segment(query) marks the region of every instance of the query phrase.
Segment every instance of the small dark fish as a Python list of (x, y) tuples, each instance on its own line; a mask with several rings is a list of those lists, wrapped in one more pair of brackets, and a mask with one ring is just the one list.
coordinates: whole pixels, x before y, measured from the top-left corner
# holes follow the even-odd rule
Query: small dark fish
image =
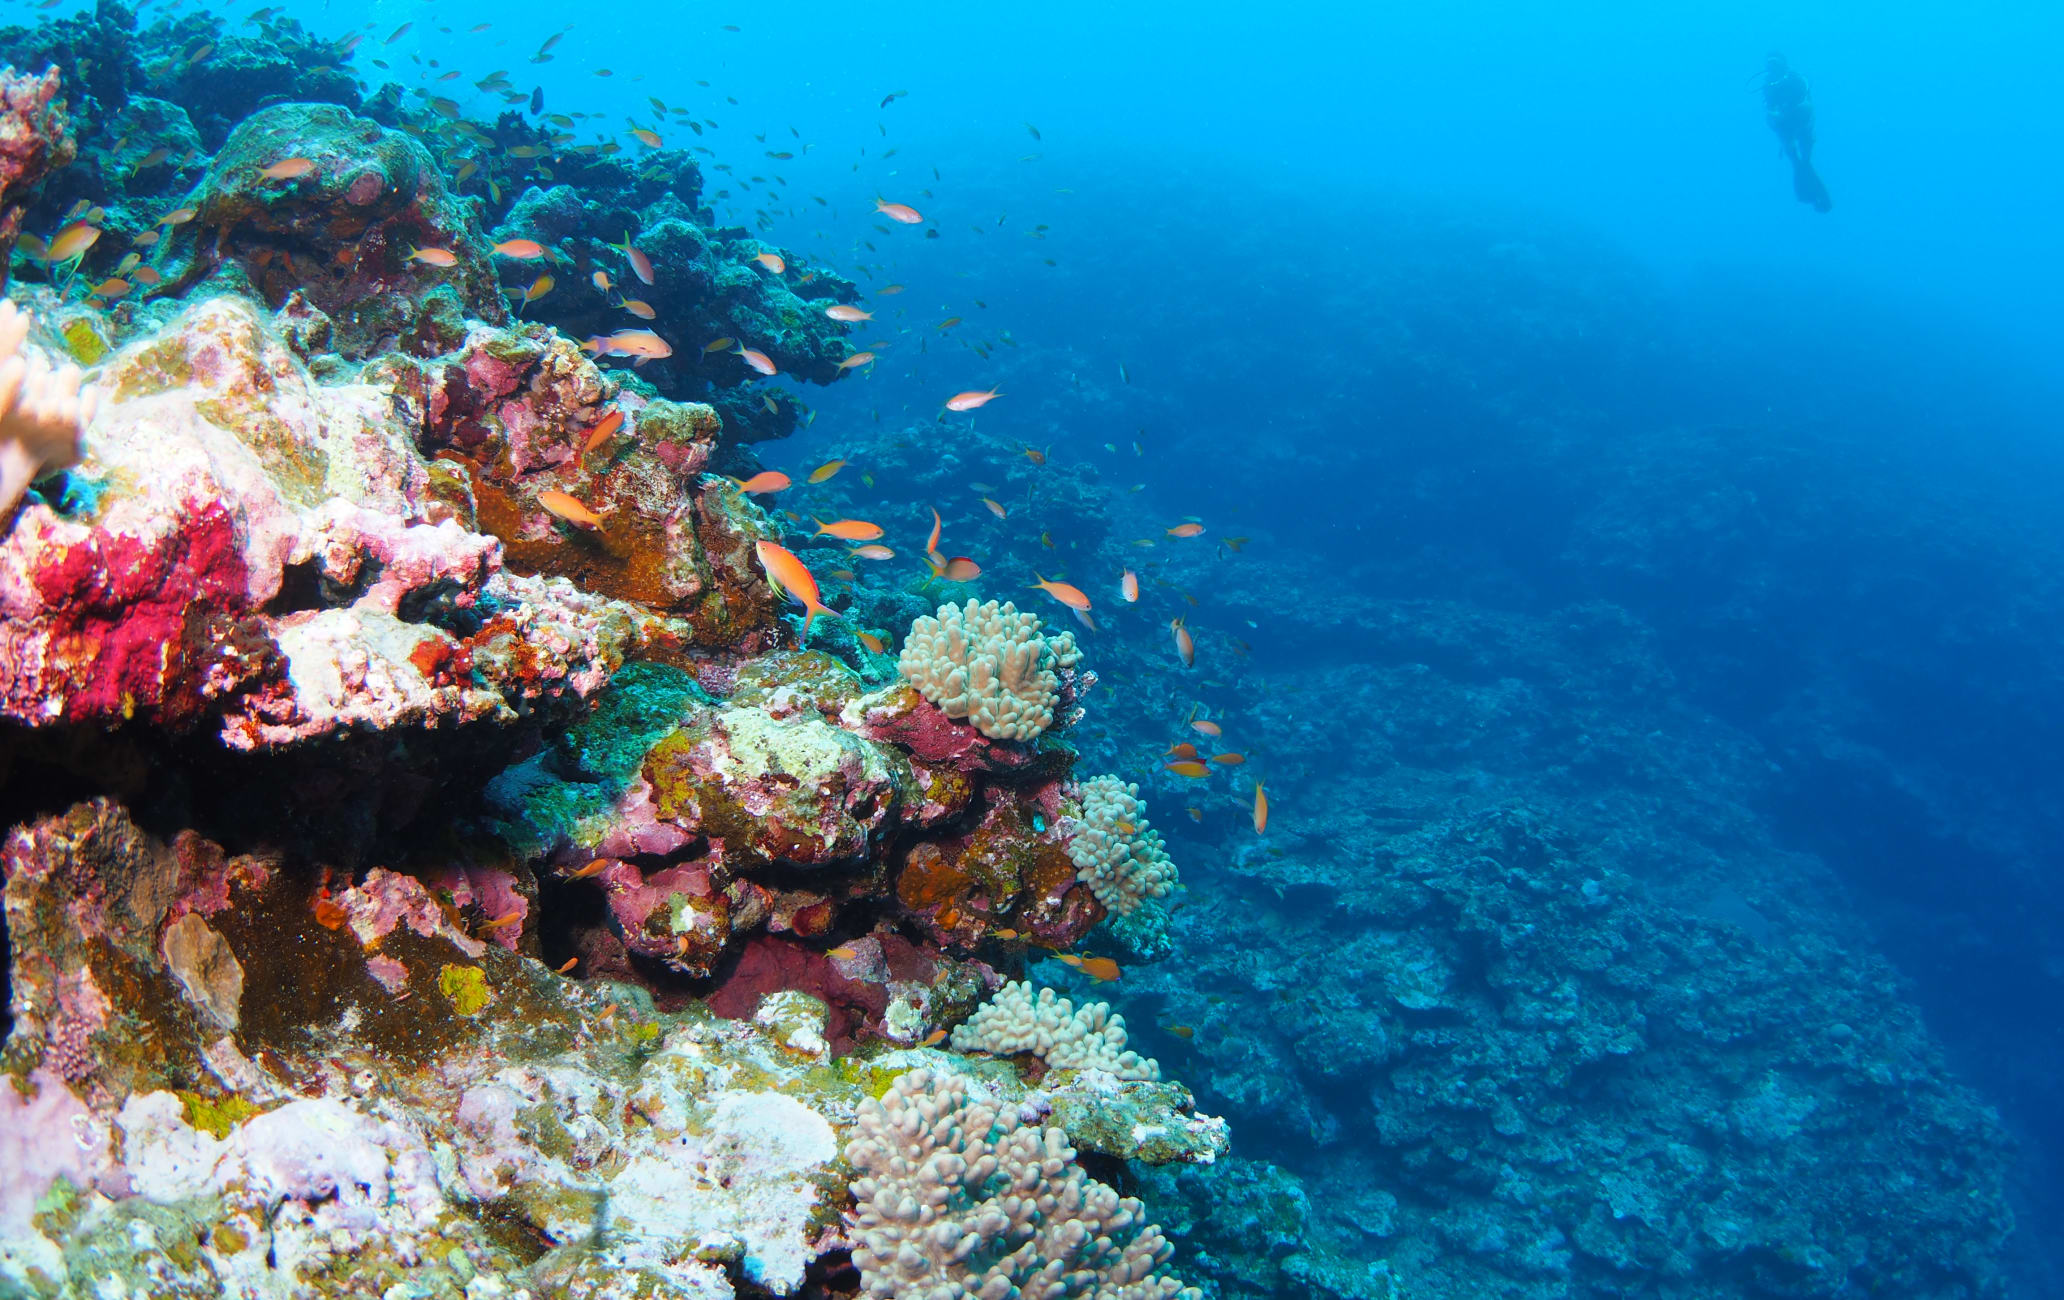
[(542, 115), (544, 108), (544, 98), (541, 86), (534, 89), (530, 97), (529, 106), (530, 113), (534, 115)]

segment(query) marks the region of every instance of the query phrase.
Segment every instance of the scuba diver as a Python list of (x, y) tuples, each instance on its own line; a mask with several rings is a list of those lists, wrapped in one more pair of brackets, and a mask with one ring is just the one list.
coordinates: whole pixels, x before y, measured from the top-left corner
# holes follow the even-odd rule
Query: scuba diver
[(1814, 112), (1808, 82), (1789, 65), (1782, 53), (1772, 52), (1760, 77), (1767, 121), (1779, 140), (1781, 151), (1792, 164), (1795, 196), (1823, 214), (1831, 210), (1832, 204), (1828, 191), (1812, 166), (1811, 157), (1814, 145)]

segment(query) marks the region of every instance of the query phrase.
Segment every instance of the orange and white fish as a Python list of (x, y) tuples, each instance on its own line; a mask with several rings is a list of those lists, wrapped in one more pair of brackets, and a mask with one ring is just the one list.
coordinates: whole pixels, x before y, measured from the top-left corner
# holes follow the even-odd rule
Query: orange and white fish
[(828, 480), (834, 476), (843, 468), (846, 463), (845, 459), (836, 459), (820, 465), (811, 472), (807, 480), (809, 484), (819, 484)]
[(925, 218), (915, 209), (905, 204), (893, 203), (877, 198), (875, 211), (897, 222), (904, 224), (921, 224)]
[(836, 613), (822, 605), (816, 581), (806, 566), (791, 552), (773, 542), (761, 541), (755, 543), (756, 554), (770, 583), (776, 590), (806, 607), (806, 614), (799, 642), (806, 642), (812, 620), (820, 613), (830, 617), (837, 617)]
[(582, 346), (584, 350), (600, 355), (636, 357), (642, 359), (662, 359), (672, 355), (671, 345), (652, 331), (626, 330), (603, 336), (591, 336)]
[(1184, 618), (1180, 616), (1171, 621), (1170, 626), (1176, 650), (1186, 668), (1194, 665), (1195, 645), (1193, 637), (1184, 624)]
[(1262, 782), (1256, 782), (1253, 810), (1253, 825), (1257, 834), (1265, 833), (1268, 819), (1269, 807)]
[(1197, 536), (1204, 532), (1204, 525), (1193, 521), (1183, 523), (1166, 530), (1167, 535), (1179, 538), (1188, 538)]
[(785, 260), (779, 255), (770, 251), (762, 251), (754, 256), (754, 260), (771, 272), (778, 275), (783, 273), (786, 269)]
[(537, 503), (554, 516), (585, 529), (599, 529), (603, 521), (601, 517), (576, 498), (566, 493), (554, 490), (546, 490), (537, 494)]
[(1165, 769), (1174, 774), (1194, 779), (1202, 779), (1208, 777), (1210, 769), (1204, 762), (1192, 759), (1172, 762), (1165, 765)]
[(1210, 761), (1223, 766), (1235, 766), (1244, 764), (1247, 760), (1243, 754), (1231, 751), (1212, 755)]
[(838, 364), (837, 369), (843, 371), (870, 364), (876, 360), (876, 353), (869, 351), (863, 351), (843, 359)]
[(1002, 519), (1007, 517), (1008, 511), (1003, 505), (991, 498), (983, 497), (982, 502), (997, 518)]
[(937, 510), (933, 508), (934, 523), (925, 548), (928, 557), (932, 558), (935, 568), (941, 563), (938, 547), (941, 538), (942, 526), (941, 516)]
[(659, 134), (647, 128), (632, 128), (630, 134), (643, 145), (653, 149), (662, 148), (663, 140)]
[(845, 304), (835, 304), (825, 309), (824, 314), (831, 320), (848, 323), (854, 323), (873, 319), (873, 314), (856, 307)]
[(491, 251), (497, 255), (517, 260), (534, 260), (546, 257), (547, 251), (540, 242), (529, 239), (519, 238), (504, 241), (493, 246)]
[(622, 309), (639, 318), (650, 321), (656, 319), (656, 310), (642, 300), (626, 298), (620, 300), (619, 305)]
[(855, 635), (862, 645), (873, 653), (880, 654), (886, 653), (886, 644), (881, 637), (865, 631), (856, 631)]
[(281, 180), (290, 180), (305, 175), (314, 170), (315, 164), (313, 160), (306, 157), (297, 156), (282, 160), (262, 169), (261, 174), (268, 179)]
[(1137, 575), (1132, 570), (1124, 570), (1121, 580), (1121, 596), (1128, 603), (1136, 603), (1139, 598), (1139, 583)]
[(591, 276), (591, 281), (597, 290), (605, 294), (611, 291), (613, 281), (606, 271), (597, 269)]
[(963, 412), (981, 407), (1000, 395), (1000, 390), (970, 390), (956, 394), (945, 402), (945, 409), (956, 412)]
[(817, 527), (817, 535), (828, 535), (843, 540), (865, 542), (872, 541), (882, 536), (884, 531), (880, 526), (867, 521), (844, 519), (828, 524), (812, 518)]
[(956, 556), (934, 565), (935, 575), (954, 582), (969, 582), (980, 576), (982, 570), (980, 565), (969, 557)]
[(774, 376), (777, 372), (776, 364), (765, 353), (755, 349), (742, 347), (738, 348), (738, 354), (750, 368), (764, 376)]
[(193, 220), (198, 214), (197, 209), (192, 207), (183, 207), (174, 210), (159, 219), (155, 224), (168, 227), (180, 225)]
[(778, 471), (764, 470), (747, 479), (739, 481), (739, 487), (742, 492), (749, 494), (770, 494), (782, 491), (792, 484), (789, 476)]
[(456, 266), (458, 259), (455, 253), (446, 248), (412, 248), (408, 260), (421, 262), (425, 264), (445, 268)]
[(1192, 729), (1202, 734), (1215, 737), (1222, 735), (1222, 727), (1214, 721), (1207, 719), (1193, 719), (1190, 724)]
[(1047, 580), (1035, 573), (1036, 582), (1032, 586), (1044, 591), (1062, 604), (1077, 610), (1087, 610), (1091, 608), (1091, 599), (1078, 588), (1062, 582)]
[(893, 558), (896, 552), (888, 546), (876, 543), (858, 546), (851, 552), (856, 558), (878, 561)]

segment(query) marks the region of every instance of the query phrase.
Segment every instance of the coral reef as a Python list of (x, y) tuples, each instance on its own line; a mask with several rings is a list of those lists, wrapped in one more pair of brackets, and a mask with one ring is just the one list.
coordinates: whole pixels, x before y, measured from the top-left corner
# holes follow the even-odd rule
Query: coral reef
[(1061, 674), (1073, 669), (1081, 658), (1070, 633), (1044, 636), (1037, 615), (1019, 612), (1010, 602), (968, 600), (964, 606), (945, 605), (912, 623), (898, 662), (899, 671), (950, 719), (965, 720), (987, 738), (1021, 741), (1034, 740), (1054, 724), (1061, 697)]
[(1202, 1300), (1202, 1293), (1158, 1273), (1174, 1252), (1138, 1202), (1084, 1176), (1059, 1128), (1039, 1126), (1015, 1110), (972, 1096), (965, 1080), (921, 1070), (898, 1076), (882, 1099), (864, 1102), (846, 1156), (860, 1174), (853, 1186), (857, 1206), (855, 1259), (870, 1297), (954, 1294), (996, 1300), (1017, 1296), (1081, 1296), (1099, 1300)]
[(1078, 1009), (1050, 988), (1041, 988), (1035, 998), (1029, 981), (1005, 984), (994, 997), (954, 1030), (951, 1041), (957, 1050), (986, 1052), (998, 1056), (1033, 1055), (1053, 1069), (1102, 1070), (1122, 1079), (1160, 1081), (1159, 1064), (1128, 1050), (1124, 1017), (1112, 1014), (1108, 1002), (1091, 1002)]
[(1110, 912), (1123, 918), (1133, 915), (1146, 900), (1163, 898), (1175, 889), (1179, 877), (1159, 834), (1148, 824), (1138, 786), (1105, 774), (1080, 783), (1075, 795), (1080, 810), (1074, 817), (1079, 824), (1068, 846), (1081, 878)]

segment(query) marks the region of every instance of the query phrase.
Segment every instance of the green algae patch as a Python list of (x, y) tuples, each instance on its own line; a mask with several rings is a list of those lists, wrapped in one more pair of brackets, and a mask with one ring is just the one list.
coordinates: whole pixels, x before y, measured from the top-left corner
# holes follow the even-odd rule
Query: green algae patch
[(83, 315), (73, 317), (62, 324), (60, 332), (70, 356), (83, 367), (97, 365), (111, 352), (112, 346), (95, 321)]
[(447, 963), (442, 967), (439, 977), (439, 989), (450, 1002), (458, 1016), (469, 1017), (477, 1015), (493, 1002), (493, 995), (487, 986), (485, 972), (479, 967)]
[(174, 1092), (182, 1103), (185, 1121), (196, 1130), (208, 1133), (218, 1139), (225, 1139), (233, 1129), (246, 1120), (261, 1113), (264, 1109), (235, 1094), (229, 1094), (219, 1097), (208, 1097), (192, 1090), (180, 1089)]

